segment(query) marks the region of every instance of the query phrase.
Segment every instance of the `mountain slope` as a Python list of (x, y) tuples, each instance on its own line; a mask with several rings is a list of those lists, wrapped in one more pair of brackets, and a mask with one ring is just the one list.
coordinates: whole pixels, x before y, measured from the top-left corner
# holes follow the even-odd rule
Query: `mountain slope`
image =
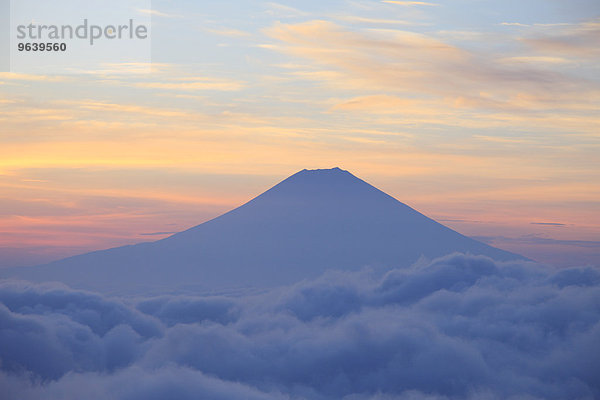
[(428, 218), (346, 171), (335, 168), (327, 170), (304, 170), (290, 177), (244, 205), (214, 219), (160, 241), (94, 252), (36, 267), (13, 270), (11, 275), (35, 281), (58, 280), (75, 287), (105, 291), (127, 291), (136, 288), (171, 288), (189, 285), (207, 288), (246, 286), (269, 286), (288, 283), (316, 276), (328, 269), (358, 269), (367, 265), (384, 268), (410, 265), (422, 256), (433, 258), (457, 251), (486, 255), (499, 260), (523, 258), (466, 237)]

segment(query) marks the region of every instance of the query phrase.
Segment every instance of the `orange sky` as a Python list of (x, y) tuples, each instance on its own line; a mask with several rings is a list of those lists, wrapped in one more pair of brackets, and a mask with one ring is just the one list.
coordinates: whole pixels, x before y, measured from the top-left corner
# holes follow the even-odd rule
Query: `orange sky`
[[(433, 6), (417, 2), (369, 2), (292, 5), (247, 3), (239, 12), (218, 7), (158, 1), (153, 26), (153, 62), (151, 74), (134, 64), (111, 64), (84, 74), (58, 75), (0, 74), (0, 267), (41, 262), (85, 251), (155, 239), (196, 224), (243, 203), (299, 169), (340, 166), (422, 212), (462, 232), (546, 262), (585, 263), (600, 261), (600, 159), (599, 155), (600, 95), (598, 38), (600, 34), (600, 11), (587, 1), (567, 13), (554, 3), (542, 14), (483, 1), (468, 18), (461, 18), (462, 3)], [(180, 37), (177, 45), (167, 38)]]

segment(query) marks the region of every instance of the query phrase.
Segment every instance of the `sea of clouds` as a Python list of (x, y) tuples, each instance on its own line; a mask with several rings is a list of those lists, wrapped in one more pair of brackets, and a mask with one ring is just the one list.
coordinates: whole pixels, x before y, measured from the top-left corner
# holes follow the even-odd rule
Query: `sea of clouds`
[(529, 262), (497, 263), (488, 258), (457, 254), (403, 269), (393, 270), (378, 279), (367, 272), (351, 273), (333, 272), (316, 279), (258, 294), (231, 296), (168, 296), (116, 298), (55, 285), (39, 285), (7, 281), (0, 282), (0, 399), (124, 399), (129, 400), (178, 399), (313, 399), (380, 400), (403, 399), (600, 399), (600, 270), (592, 267), (554, 270)]

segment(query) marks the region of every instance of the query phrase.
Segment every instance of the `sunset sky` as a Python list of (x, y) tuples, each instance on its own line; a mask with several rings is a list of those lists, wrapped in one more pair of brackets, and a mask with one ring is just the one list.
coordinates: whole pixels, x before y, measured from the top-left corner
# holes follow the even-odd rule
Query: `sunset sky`
[(158, 239), (198, 224), (247, 201), (300, 169), (340, 167), (349, 171), (423, 213), (464, 234), (544, 262), (561, 265), (600, 264), (600, 2), (593, 0), (326, 1), (301, 2), (154, 0), (151, 9), (136, 10), (141, 15), (152, 15), (152, 67), (135, 63), (104, 64), (100, 69), (61, 75), (0, 73), (0, 267), (36, 264), (92, 250)]

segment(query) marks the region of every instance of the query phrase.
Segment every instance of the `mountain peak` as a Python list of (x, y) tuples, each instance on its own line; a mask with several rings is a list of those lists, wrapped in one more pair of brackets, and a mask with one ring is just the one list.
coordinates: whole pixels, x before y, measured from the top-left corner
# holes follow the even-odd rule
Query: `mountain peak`
[(364, 181), (345, 170), (336, 167), (329, 169), (304, 169), (296, 173), (284, 180), (250, 202), (252, 203), (258, 200), (263, 201), (267, 199), (279, 198), (282, 201), (290, 201), (293, 203), (311, 198), (325, 196), (331, 199), (335, 198), (340, 199), (347, 197), (352, 197), (369, 192), (380, 192), (380, 191)]
[(334, 168), (322, 169), (304, 169), (300, 171), (301, 173), (320, 174), (324, 174), (345, 173), (349, 173), (349, 172), (338, 167), (332, 167)]
[(314, 178), (323, 178), (334, 179), (342, 177), (352, 177), (358, 179), (348, 171), (341, 169), (338, 166), (333, 168), (325, 169), (304, 169), (293, 175), (289, 178), (297, 177)]

